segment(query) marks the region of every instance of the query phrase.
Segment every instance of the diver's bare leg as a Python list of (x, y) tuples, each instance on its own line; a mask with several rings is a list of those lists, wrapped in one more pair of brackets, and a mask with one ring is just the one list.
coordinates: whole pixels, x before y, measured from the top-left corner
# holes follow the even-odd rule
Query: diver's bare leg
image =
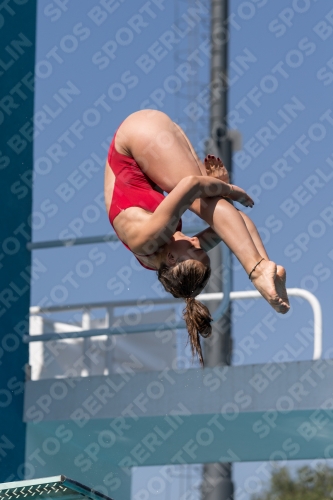
[[(229, 182), (229, 177), (221, 159), (217, 158), (213, 155), (208, 155), (205, 159), (204, 163), (206, 170), (208, 176), (216, 177), (225, 182)], [(260, 255), (269, 261), (269, 258), (261, 238), (255, 225), (247, 215), (240, 211), (238, 212), (242, 217), (254, 243)], [(289, 301), (286, 289), (286, 272), (284, 268), (278, 265), (275, 280), (274, 280), (277, 293), (284, 302), (289, 305)]]
[[(247, 215), (240, 211), (239, 212), (245, 223), (253, 241), (259, 253), (267, 260), (269, 260), (269, 258), (263, 243), (256, 227), (252, 220)], [(278, 265), (276, 274), (275, 283), (276, 289), (278, 294), (285, 303), (289, 305), (289, 301), (288, 296), (286, 289), (286, 272), (283, 266)]]
[(261, 256), (265, 258), (266, 260), (270, 260), (263, 243), (256, 227), (252, 220), (246, 214), (241, 211), (238, 211), (244, 221), (245, 224), (257, 249)]
[[(198, 204), (192, 207), (193, 211), (209, 224), (220, 237), (225, 242), (241, 263), (248, 275), (257, 263), (263, 258), (265, 258), (256, 268), (251, 277), (251, 280), (256, 288), (277, 312), (286, 313), (289, 309), (286, 293), (283, 293), (283, 287), (278, 279), (279, 290), (277, 290), (277, 267), (275, 263), (270, 261), (261, 241), (260, 237), (253, 223), (249, 225), (253, 231), (254, 240), (240, 212), (232, 205), (224, 199), (218, 198), (206, 198)], [(255, 241), (256, 237), (259, 248), (256, 245)]]

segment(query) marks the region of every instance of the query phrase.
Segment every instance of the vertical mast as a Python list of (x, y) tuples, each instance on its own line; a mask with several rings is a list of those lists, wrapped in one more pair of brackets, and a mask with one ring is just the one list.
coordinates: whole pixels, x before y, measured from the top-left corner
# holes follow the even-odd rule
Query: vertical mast
[[(214, 154), (222, 159), (231, 177), (232, 171), (232, 158), (231, 141), (227, 138), (228, 90), (228, 43), (229, 37), (228, 14), (228, 0), (211, 0), (211, 83), (210, 106), (210, 138), (207, 149), (207, 154)], [(205, 343), (204, 356), (205, 366), (212, 367), (231, 364), (232, 343), (231, 338), (231, 320), (230, 307), (224, 317), (213, 325), (213, 335)], [(234, 489), (232, 479), (232, 463), (209, 463), (204, 465), (202, 488), (202, 500), (232, 500)], [(210, 292), (223, 291), (222, 283), (220, 279), (221, 271), (215, 271), (220, 269), (222, 264), (221, 249), (219, 245), (211, 252), (212, 277), (206, 291)], [(218, 307), (216, 303), (213, 307)]]

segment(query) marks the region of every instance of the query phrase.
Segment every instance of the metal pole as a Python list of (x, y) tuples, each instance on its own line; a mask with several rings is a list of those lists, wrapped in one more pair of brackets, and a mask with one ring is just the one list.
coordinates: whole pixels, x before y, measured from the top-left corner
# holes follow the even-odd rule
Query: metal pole
[(228, 38), (229, 34), (228, 25), (228, 0), (211, 0), (211, 52), (210, 113), (210, 140), (208, 146), (210, 153), (219, 156), (223, 150), (223, 143), (226, 138), (227, 126), (228, 100)]
[[(230, 176), (232, 169), (232, 156), (231, 143), (227, 136), (228, 90), (228, 40), (229, 36), (228, 21), (228, 0), (211, 0), (211, 82), (210, 105), (210, 139), (207, 146), (207, 152), (223, 159)], [(205, 341), (204, 352), (205, 366), (211, 367), (231, 364), (232, 343), (231, 338), (230, 304), (227, 311), (218, 321), (213, 324), (213, 335)], [(203, 466), (203, 479), (201, 491), (202, 500), (233, 500), (234, 488), (232, 480), (232, 463), (208, 463)], [(213, 275), (206, 290), (208, 293), (222, 291), (221, 269), (222, 259), (220, 245), (210, 253)]]

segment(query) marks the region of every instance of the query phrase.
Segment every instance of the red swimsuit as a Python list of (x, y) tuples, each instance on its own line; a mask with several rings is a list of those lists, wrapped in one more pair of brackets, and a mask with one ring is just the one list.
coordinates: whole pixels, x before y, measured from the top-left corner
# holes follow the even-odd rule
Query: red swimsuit
[[(120, 153), (115, 148), (115, 133), (108, 154), (108, 162), (115, 175), (115, 181), (112, 201), (109, 212), (109, 219), (112, 226), (114, 220), (121, 211), (131, 207), (139, 207), (153, 213), (165, 197), (153, 189), (154, 184), (143, 172), (134, 159)], [(136, 257), (142, 266), (150, 270), (156, 270), (145, 265)], [(181, 218), (176, 229), (181, 231), (182, 225)], [(130, 249), (123, 241), (126, 248)]]

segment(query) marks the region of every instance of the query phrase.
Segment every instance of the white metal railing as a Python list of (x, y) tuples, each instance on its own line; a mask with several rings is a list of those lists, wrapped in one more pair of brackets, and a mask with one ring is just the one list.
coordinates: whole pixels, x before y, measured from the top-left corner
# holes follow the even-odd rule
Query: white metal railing
[[(93, 337), (103, 335), (117, 335), (127, 333), (136, 333), (152, 331), (167, 330), (186, 327), (184, 323), (172, 325), (168, 324), (143, 324), (112, 327), (111, 324), (112, 312), (115, 307), (121, 307), (140, 306), (137, 300), (110, 302), (103, 302), (92, 304), (80, 304), (65, 306), (37, 307), (30, 307), (30, 315), (39, 315), (47, 313), (66, 311), (83, 310), (82, 321), (82, 328), (75, 332), (57, 333), (56, 332), (39, 335), (27, 335), (22, 338), (27, 343), (40, 341), (59, 340), (69, 338), (82, 338)], [(322, 313), (320, 304), (317, 298), (310, 292), (306, 290), (297, 288), (287, 288), (288, 296), (298, 296), (308, 301), (312, 308), (314, 319), (314, 344), (313, 359), (320, 359), (322, 352)], [(106, 309), (105, 328), (90, 329), (90, 311), (93, 309)], [(257, 299), (262, 298), (261, 294), (257, 291), (235, 291), (228, 294), (229, 300), (236, 300)], [(205, 302), (221, 300), (220, 306), (229, 302), (226, 298), (224, 294), (220, 293), (212, 293), (202, 294), (197, 297), (201, 301)], [(179, 299), (169, 298), (161, 299), (149, 299), (140, 305), (145, 307), (148, 303), (156, 305), (179, 303)], [(219, 316), (214, 318), (215, 321)]]
[[(314, 343), (313, 360), (320, 359), (322, 353), (322, 309), (319, 300), (310, 292), (304, 289), (296, 288), (288, 288), (287, 291), (289, 297), (294, 296), (300, 297), (308, 301), (313, 311), (314, 323)], [(263, 298), (258, 291), (236, 291), (230, 293), (230, 300), (238, 300)], [(212, 293), (198, 296), (198, 299), (205, 300), (219, 300), (224, 295), (221, 293)]]

